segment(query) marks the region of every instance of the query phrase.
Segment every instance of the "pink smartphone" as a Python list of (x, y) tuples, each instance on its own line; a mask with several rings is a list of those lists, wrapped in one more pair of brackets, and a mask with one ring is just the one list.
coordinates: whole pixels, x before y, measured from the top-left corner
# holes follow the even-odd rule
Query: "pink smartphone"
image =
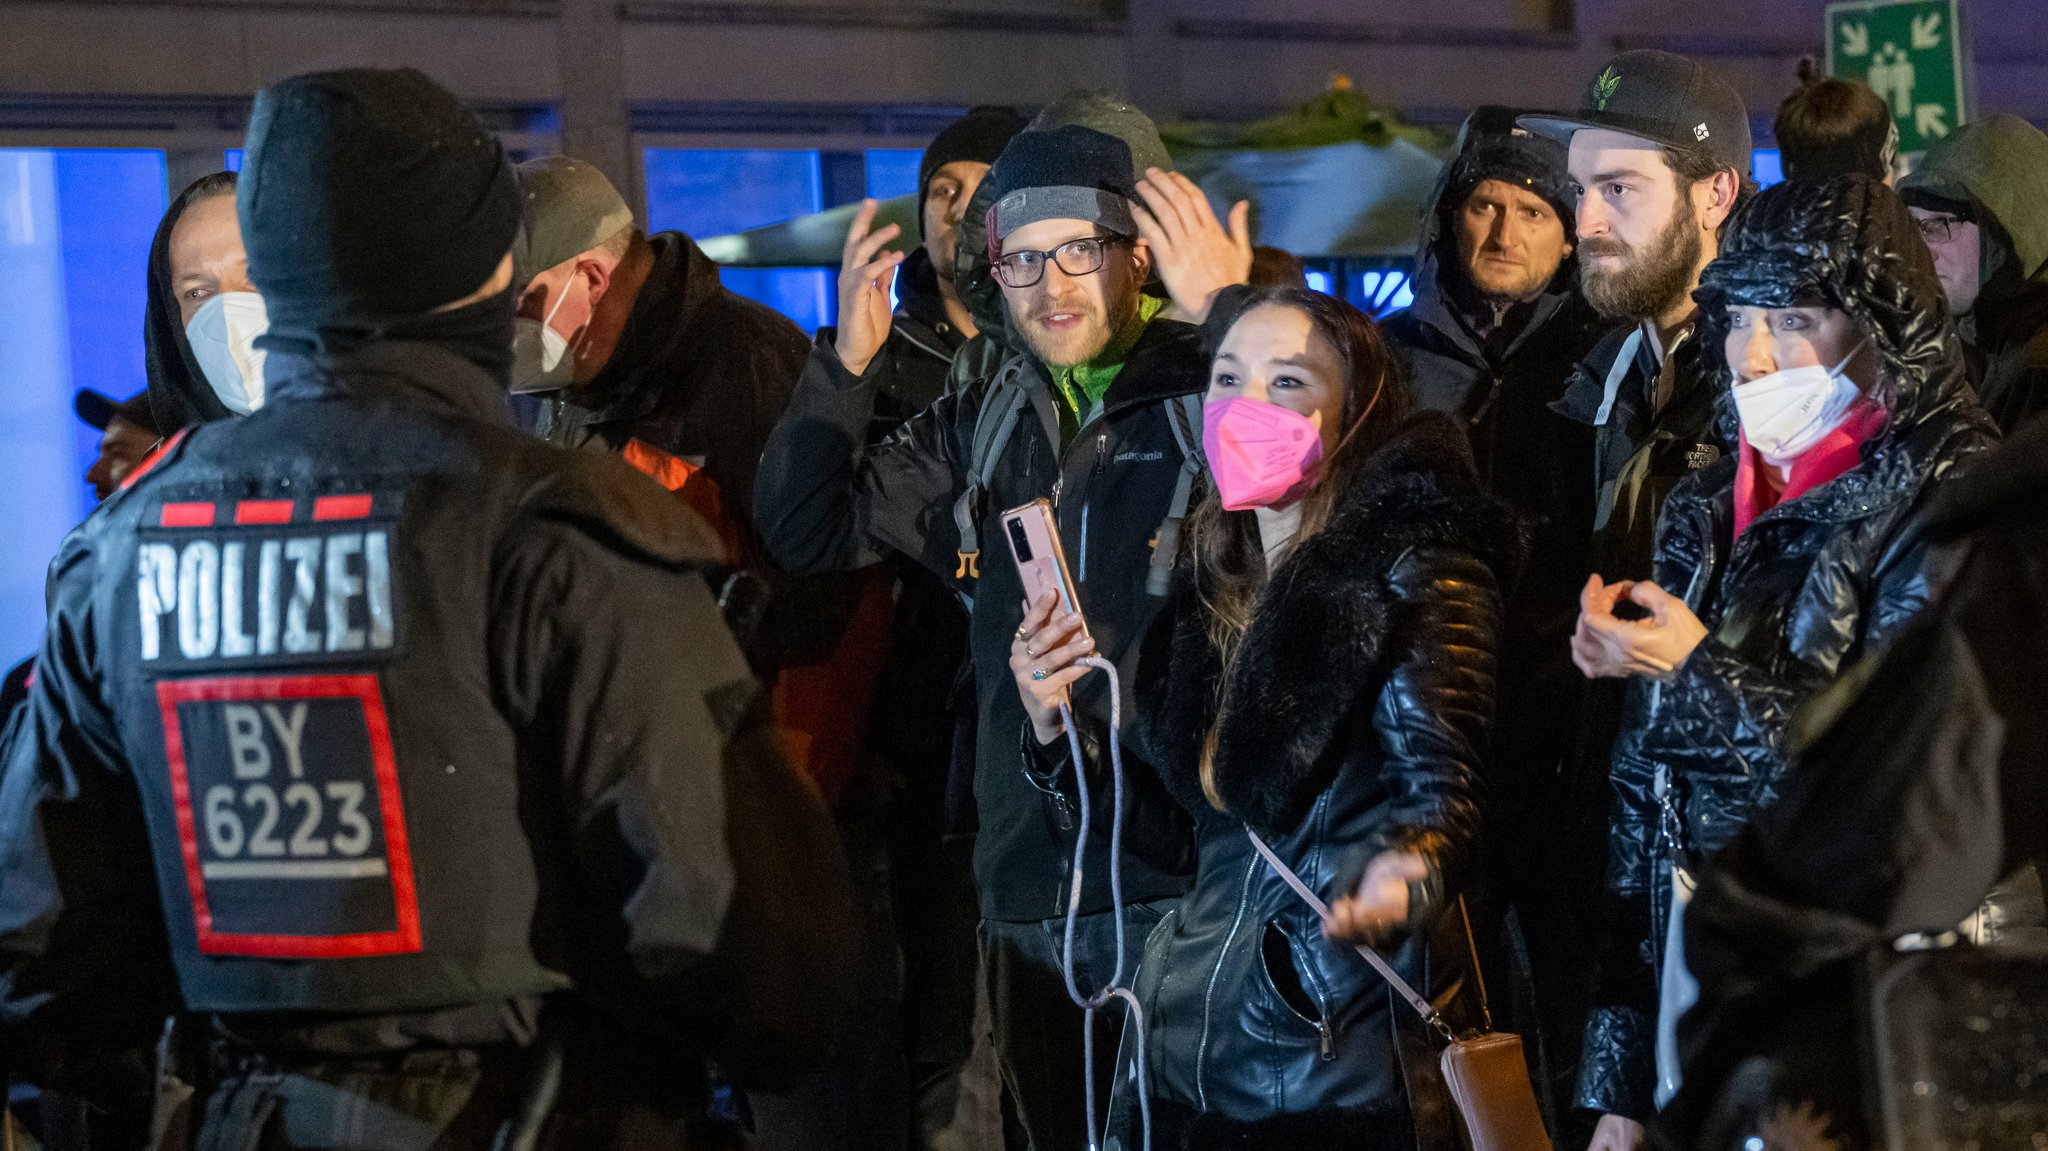
[[(1006, 511), (1000, 517), (1005, 537), (1009, 543), (1027, 602), (1034, 601), (1049, 587), (1058, 591), (1063, 608), (1078, 615), (1080, 611), (1073, 581), (1065, 559), (1051, 505), (1047, 500), (1041, 499)], [(1089, 635), (1084, 616), (1081, 626), (1081, 635)]]

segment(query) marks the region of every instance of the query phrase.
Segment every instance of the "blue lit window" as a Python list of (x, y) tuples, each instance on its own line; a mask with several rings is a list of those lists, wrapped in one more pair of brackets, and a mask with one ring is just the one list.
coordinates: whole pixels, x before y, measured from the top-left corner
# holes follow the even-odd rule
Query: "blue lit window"
[[(779, 222), (822, 210), (820, 158), (816, 150), (657, 149), (645, 150), (649, 231), (678, 230), (694, 237), (711, 237)], [(834, 279), (827, 269), (726, 269), (721, 270), (721, 280), (733, 291), (774, 307), (808, 331), (832, 322)]]
[(224, 156), (224, 168), (229, 171), (239, 172), (242, 168), (244, 150), (239, 148), (225, 150)]
[(914, 194), (917, 190), (917, 174), (922, 155), (922, 149), (868, 149), (865, 156), (866, 193), (870, 198), (885, 199)]
[(1756, 149), (1752, 155), (1752, 175), (1759, 187), (1768, 187), (1784, 181), (1780, 149)]
[(1307, 285), (1311, 290), (1326, 294), (1330, 293), (1333, 283), (1331, 276), (1326, 272), (1314, 270), (1307, 270), (1306, 275)]
[(1414, 297), (1409, 274), (1395, 269), (1365, 271), (1352, 281), (1349, 299), (1357, 308), (1378, 319), (1413, 304)]
[(7, 524), (11, 546), (0, 550), (0, 664), (10, 664), (38, 648), (43, 630), (45, 568), (62, 536), (92, 509), (95, 500), (81, 478), (97, 457), (98, 433), (78, 422), (71, 405), (75, 389), (89, 386), (121, 400), (146, 388), (142, 335), (149, 245), (167, 202), (165, 157), (161, 151), (0, 149), (0, 379), (7, 381), (8, 415), (0, 424), (0, 523)]

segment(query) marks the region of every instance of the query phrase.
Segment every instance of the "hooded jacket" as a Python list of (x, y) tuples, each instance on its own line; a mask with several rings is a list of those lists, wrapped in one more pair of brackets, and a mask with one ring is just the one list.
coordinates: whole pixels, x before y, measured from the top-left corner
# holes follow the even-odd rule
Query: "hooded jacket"
[(1651, 1110), (1653, 1033), (1674, 863), (1698, 871), (1786, 784), (1786, 738), (1791, 713), (1861, 657), (1893, 639), (1933, 593), (1930, 548), (1913, 517), (1940, 485), (1995, 436), (1969, 388), (1964, 360), (1932, 264), (1903, 203), (1880, 183), (1846, 175), (1821, 183), (1794, 182), (1767, 190), (1740, 213), (1701, 282), (1702, 346), (1712, 365), (1724, 436), (1734, 439), (1736, 421), (1723, 349), (1728, 305), (1783, 307), (1821, 304), (1846, 312), (1877, 353), (1885, 420), (1848, 471), (1762, 513), (1733, 540), (1734, 458), (1720, 460), (1674, 490), (1660, 519), (1654, 578), (1697, 614), (1709, 633), (1667, 683), (1633, 678), (1611, 768), (1614, 793), (1606, 916), (1580, 1083), (1580, 1106), (1646, 1121)]
[(762, 448), (789, 400), (810, 344), (798, 326), (770, 308), (732, 292), (720, 282), (718, 268), (687, 235), (667, 231), (648, 238), (654, 260), (609, 363), (586, 385), (556, 394), (544, 405), (539, 431), (545, 440), (573, 448), (596, 442), (618, 452), (633, 440), (703, 468), (739, 526), (749, 524), (755, 476)]
[[(158, 426), (168, 433), (195, 423), (224, 419), (232, 415), (207, 381), (187, 339), (170, 274), (169, 247), (171, 234), (201, 185), (224, 177), (219, 174), (196, 181), (182, 192), (162, 218), (154, 236), (149, 255), (145, 339), (145, 361), (150, 403)], [(234, 196), (234, 186), (230, 184), (215, 194)]]
[[(1794, 732), (1798, 772), (1776, 806), (1758, 818), (1719, 859), (1686, 911), (1686, 961), (1701, 983), (1701, 1001), (1680, 1026), (1686, 1085), (1660, 1118), (1675, 1147), (1739, 1146), (1761, 1115), (1801, 1098), (1849, 1132), (1861, 1134), (1870, 1046), (1851, 992), (1857, 967), (1869, 958), (1889, 965), (1892, 940), (1915, 932), (1940, 937), (1973, 912), (2002, 879), (2039, 902), (2039, 874), (2048, 861), (2048, 801), (2039, 766), (2048, 759), (2048, 716), (2038, 704), (2048, 624), (2048, 525), (2038, 511), (2048, 492), (2048, 423), (2037, 421), (1939, 495), (1924, 525), (1948, 573), (1938, 602), (1879, 660), (1868, 661), (1802, 710)], [(1977, 1074), (1983, 1049), (1969, 1043), (1930, 1045), (1956, 1080)], [(2008, 919), (1988, 942), (2042, 944), (2040, 925), (2022, 931)], [(2007, 1055), (2021, 1049), (2013, 1026), (1992, 1026), (1983, 1041)], [(1975, 961), (1962, 948), (1898, 961), (1940, 966)]]
[(2001, 430), (2010, 433), (2031, 414), (2048, 408), (2048, 205), (2042, 202), (2041, 189), (2048, 186), (2048, 136), (2017, 116), (1997, 115), (1965, 125), (1931, 149), (1916, 170), (1901, 182), (1900, 191), (1911, 204), (1919, 193), (1968, 206), (1979, 225), (1981, 290), (1970, 313), (1957, 318), (1957, 327), (1968, 348), (1979, 398)]
[[(1445, 169), (1424, 227), (1415, 276), (1416, 301), (1382, 325), (1417, 407), (1448, 412), (1465, 427), (1483, 484), (1521, 513), (1531, 529), (1532, 557), (1518, 583), (1506, 588), (1495, 740), (1488, 759), (1488, 775), (1505, 817), (1488, 838), (1500, 864), (1498, 894), (1518, 905), (1544, 1027), (1542, 1051), (1552, 1061), (1559, 1106), (1564, 1105), (1582, 1011), (1582, 960), (1591, 931), (1586, 911), (1599, 887), (1605, 844), (1606, 756), (1577, 747), (1586, 682), (1571, 663), (1569, 644), (1590, 562), (1594, 515), (1594, 429), (1554, 411), (1579, 363), (1614, 325), (1595, 314), (1579, 290), (1577, 259), (1568, 254), (1539, 297), (1507, 309), (1498, 328), (1482, 336), (1486, 305), (1474, 297), (1454, 226), (1468, 189), (1493, 176), (1516, 179), (1554, 204), (1573, 239), (1562, 146), (1516, 134), (1511, 115), (1474, 114), (1461, 135), (1461, 147)], [(1533, 1033), (1538, 1020), (1517, 1023)], [(1553, 178), (1532, 181), (1531, 169)]]
[[(1148, 937), (1135, 989), (1144, 1010), (1156, 1147), (1445, 1148), (1457, 1145), (1428, 1027), (1361, 957), (1324, 937), (1318, 915), (1256, 854), (1244, 830), (1252, 826), (1311, 888), (1330, 898), (1355, 886), (1372, 857), (1384, 850), (1416, 850), (1431, 870), (1422, 887), (1454, 901), (1476, 872), (1482, 805), (1481, 760), (1491, 718), (1502, 583), (1513, 580), (1524, 546), (1511, 510), (1481, 489), (1457, 424), (1439, 413), (1416, 415), (1364, 461), (1322, 532), (1298, 542), (1257, 595), (1250, 625), (1228, 670), (1219, 664), (1191, 550), (1182, 549), (1169, 601), (1144, 643), (1137, 743), (1199, 829), (1196, 884)], [(1456, 903), (1434, 899), (1409, 936), (1383, 952), (1416, 990), (1449, 1009), (1466, 993), (1471, 963)], [(1212, 725), (1221, 812), (1205, 799), (1197, 765)]]
[[(1894, 958), (1892, 940), (1915, 932), (1939, 938), (1977, 908), (2004, 876), (2039, 905), (2038, 875), (2048, 856), (2039, 768), (2048, 747), (2037, 696), (2048, 621), (2040, 610), (2048, 547), (2038, 510), (2048, 475), (2041, 465), (2048, 427), (2038, 422), (1941, 493), (1925, 520), (1926, 535), (1942, 550), (1940, 599), (1878, 660), (1867, 661), (1802, 710), (1793, 735), (1799, 770), (1776, 805), (1756, 819), (1719, 858), (1687, 909), (1686, 961), (1701, 982), (1701, 999), (1679, 1028), (1686, 1084), (1658, 1121), (1674, 1147), (1736, 1146), (1766, 1116), (1797, 1099), (1832, 1124), (1835, 1137), (1867, 1140), (1865, 1070), (1873, 1055), (1857, 971), (1917, 963), (1903, 987), (1979, 959), (1971, 947)], [(1932, 1103), (1946, 1110), (1949, 1081), (1977, 1075), (1984, 1054), (2002, 1058), (2018, 1048), (2011, 1027), (1993, 1025), (1978, 1043), (1932, 1045), (1942, 1063)], [(2005, 924), (1991, 942), (2040, 944), (2041, 930)], [(1892, 1059), (1917, 1065), (1914, 1053), (1894, 1050)], [(1985, 1105), (1970, 1112), (1987, 1120), (2000, 1110)]]
[(879, 572), (794, 580), (762, 563), (751, 514), (755, 478), (768, 436), (788, 404), (810, 344), (791, 320), (721, 284), (717, 265), (682, 233), (666, 232), (647, 238), (653, 260), (610, 360), (589, 383), (545, 398), (537, 431), (560, 446), (619, 452), (719, 528), (734, 562), (749, 578), (727, 592), (767, 590), (761, 595), (723, 595), (754, 666), (772, 680), (776, 714), (794, 758), (834, 805), (862, 790), (862, 749), (890, 636), (889, 581)]

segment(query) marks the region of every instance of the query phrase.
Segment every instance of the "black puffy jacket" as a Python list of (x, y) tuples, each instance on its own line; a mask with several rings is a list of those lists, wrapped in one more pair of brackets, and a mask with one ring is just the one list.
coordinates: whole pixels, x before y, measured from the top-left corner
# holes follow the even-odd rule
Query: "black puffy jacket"
[[(1259, 594), (1252, 622), (1227, 673), (1206, 634), (1209, 619), (1184, 552), (1168, 607), (1149, 632), (1142, 655), (1138, 744), (1199, 827), (1195, 886), (1149, 935), (1135, 988), (1144, 1009), (1156, 1147), (1455, 1147), (1428, 1027), (1363, 959), (1323, 936), (1318, 915), (1255, 853), (1244, 831), (1248, 823), (1327, 901), (1353, 888), (1373, 855), (1393, 847), (1417, 850), (1431, 865), (1427, 889), (1456, 895), (1474, 868), (1481, 815), (1480, 758), (1491, 722), (1503, 581), (1512, 580), (1523, 546), (1510, 511), (1480, 488), (1458, 427), (1446, 416), (1430, 413), (1414, 418), (1363, 465), (1324, 531), (1299, 543)], [(1386, 953), (1407, 981), (1442, 1007), (1458, 1006), (1471, 966), (1455, 903), (1427, 902), (1415, 933)], [(1206, 731), (1218, 723), (1216, 762), (1224, 813), (1204, 800), (1197, 767)]]
[[(1861, 656), (1891, 638), (1930, 598), (1929, 548), (1911, 520), (1933, 488), (1996, 435), (1970, 392), (1965, 363), (1931, 260), (1902, 201), (1881, 185), (1858, 176), (1821, 183), (1796, 182), (1763, 192), (1729, 227), (1718, 258), (1701, 278), (1702, 349), (1714, 362), (1724, 434), (1734, 441), (1735, 419), (1723, 349), (1730, 303), (1782, 308), (1822, 301), (1849, 314), (1877, 351), (1888, 420), (1848, 472), (1764, 512), (1733, 541), (1734, 458), (1721, 459), (1683, 482), (1669, 497), (1659, 522), (1654, 579), (1687, 602), (1710, 633), (1668, 682), (1630, 680), (1627, 711), (1610, 769), (1614, 789), (1607, 911), (1579, 1091), (1580, 1106), (1644, 1120), (1651, 1110), (1658, 979), (1671, 900), (1672, 833), (1695, 869), (1774, 799), (1785, 779), (1785, 733), (1791, 712)], [(1657, 800), (1659, 776), (1669, 778), (1669, 813)]]
[[(2048, 794), (2039, 765), (2048, 761), (2048, 710), (2040, 706), (2040, 685), (2048, 674), (2048, 520), (2039, 513), (2048, 491), (2048, 421), (2036, 420), (1941, 493), (1923, 524), (1953, 570), (1932, 607), (1878, 659), (1868, 660), (1801, 710), (1792, 738), (1798, 769), (1785, 793), (1723, 852), (1685, 912), (1686, 959), (1702, 990), (1679, 1030), (1685, 1085), (1658, 1118), (1669, 1145), (1690, 1151), (1741, 1147), (1783, 1106), (1800, 1106), (1829, 1123), (1838, 1146), (1868, 1146), (1866, 1069), (1875, 1065), (1865, 969), (1925, 965), (1901, 985), (1926, 987), (1926, 977), (1991, 958), (1972, 946), (1899, 956), (1892, 941), (1913, 932), (1938, 937), (1972, 912), (2000, 902), (1996, 915), (1970, 915), (1969, 941), (2040, 953), (2040, 875), (2048, 866)], [(1947, 1107), (1949, 1087), (2024, 1049), (2026, 1030), (2002, 1023), (1976, 1031), (1976, 1042), (1926, 1044), (1946, 1076), (1925, 1099)], [(2009, 1145), (2028, 1110), (1980, 1104), (1955, 1115), (1988, 1146)], [(1976, 1080), (1994, 1096), (2041, 1092), (2040, 1084), (1994, 1072)], [(1991, 1018), (1980, 1001), (1957, 1020)], [(1911, 1064), (1915, 1055), (1893, 1048), (1890, 1057)]]

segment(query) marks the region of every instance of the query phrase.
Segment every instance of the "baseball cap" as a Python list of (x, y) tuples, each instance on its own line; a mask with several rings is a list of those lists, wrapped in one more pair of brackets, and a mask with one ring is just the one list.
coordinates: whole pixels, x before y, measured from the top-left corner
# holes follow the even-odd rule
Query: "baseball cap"
[(631, 208), (609, 180), (593, 165), (565, 156), (549, 156), (514, 165), (521, 211), (521, 230), (513, 245), (516, 285), (525, 285), (536, 275), (599, 246), (635, 222)]
[(140, 392), (124, 401), (117, 401), (104, 393), (90, 388), (82, 388), (77, 391), (74, 398), (74, 411), (83, 422), (96, 430), (105, 431), (115, 418), (120, 418), (145, 430), (161, 435), (146, 391)]
[(1518, 123), (1527, 130), (1568, 144), (1573, 133), (1584, 128), (1606, 129), (1637, 136), (1663, 146), (1704, 154), (1718, 166), (1750, 171), (1752, 139), (1746, 107), (1733, 89), (1716, 74), (1687, 57), (1651, 49), (1626, 51), (1610, 59), (1591, 81), (1575, 113), (1567, 114), (1533, 114), (1520, 117)]

